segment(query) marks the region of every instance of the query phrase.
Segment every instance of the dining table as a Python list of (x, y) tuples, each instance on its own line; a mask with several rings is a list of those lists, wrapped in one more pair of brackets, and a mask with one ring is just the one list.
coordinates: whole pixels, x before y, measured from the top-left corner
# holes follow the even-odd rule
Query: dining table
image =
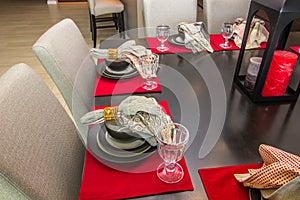
[[(168, 109), (173, 121), (184, 125), (190, 131), (190, 138), (184, 155), (184, 159), (188, 173), (184, 176), (189, 176), (193, 187), (186, 190), (171, 192), (161, 192), (157, 194), (152, 194), (124, 197), (129, 198), (150, 200), (159, 199), (165, 200), (176, 199), (187, 199), (192, 200), (213, 199), (210, 193), (218, 193), (218, 189), (227, 191), (221, 194), (223, 198), (234, 196), (235, 190), (231, 190), (230, 183), (213, 171), (205, 177), (216, 181), (214, 186), (204, 185), (215, 183), (204, 180), (205, 174), (201, 177), (201, 170), (217, 169), (221, 170), (236, 166), (261, 165), (262, 161), (258, 149), (261, 144), (266, 144), (287, 151), (296, 155), (300, 155), (300, 131), (300, 104), (296, 102), (273, 103), (254, 103), (237, 87), (233, 80), (237, 61), (239, 54), (239, 49), (227, 50), (218, 48), (212, 53), (205, 51), (195, 53), (187, 51), (184, 46), (177, 46), (170, 41), (168, 45), (173, 45), (176, 50), (167, 53), (159, 52), (159, 69), (157, 75), (160, 89), (156, 91), (139, 91), (133, 90), (126, 92), (115, 92), (117, 89), (108, 94), (98, 95), (93, 95), (93, 109), (101, 108), (108, 106), (117, 105), (129, 96), (136, 95), (154, 98), (158, 102), (166, 102)], [(116, 37), (101, 41), (100, 48), (116, 48), (126, 41), (133, 39), (140, 45), (150, 49), (149, 37), (155, 40), (155, 36), (121, 39)], [(246, 73), (249, 58), (253, 56), (263, 56), (264, 48), (258, 49), (246, 50), (244, 57), (245, 62), (242, 67), (241, 73)], [(296, 87), (300, 78), (300, 66), (298, 58), (290, 83)], [(290, 46), (298, 46), (300, 42), (296, 34), (291, 33), (285, 48), (291, 52)], [(87, 138), (87, 150), (101, 163), (105, 166), (107, 158), (95, 154), (89, 147), (89, 143), (94, 139)], [(90, 126), (87, 136), (100, 129), (99, 125)], [(142, 166), (146, 157), (136, 162)], [(108, 162), (112, 162), (112, 166), (119, 165), (108, 159)], [(78, 72), (84, 74), (84, 68)], [(89, 87), (97, 88), (96, 84)], [(233, 173), (227, 175), (233, 178)], [(215, 191), (208, 191), (211, 187)], [(81, 195), (79, 199), (86, 199)], [(155, 166), (151, 170), (156, 171)], [(238, 184), (243, 187), (241, 183), (233, 183)], [(127, 187), (137, 187), (133, 185)], [(120, 178), (119, 182), (124, 181)]]

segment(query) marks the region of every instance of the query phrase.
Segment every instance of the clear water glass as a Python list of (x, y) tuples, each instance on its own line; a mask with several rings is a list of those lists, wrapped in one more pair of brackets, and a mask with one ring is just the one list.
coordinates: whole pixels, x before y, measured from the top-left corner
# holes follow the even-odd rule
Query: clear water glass
[(172, 184), (172, 183), (176, 183), (182, 180), (184, 176), (184, 172), (182, 166), (176, 162), (182, 159), (189, 139), (189, 131), (183, 125), (176, 123), (170, 123), (160, 127), (156, 133), (156, 137), (158, 144), (158, 150), (159, 154), (164, 161), (164, 162), (159, 165), (157, 169), (157, 174), (158, 178), (164, 182)]
[(158, 25), (156, 28), (156, 34), (157, 38), (160, 42), (160, 46), (157, 47), (157, 50), (163, 52), (168, 50), (169, 48), (165, 46), (165, 42), (168, 38), (170, 34), (170, 27), (167, 25)]
[(224, 43), (220, 44), (221, 47), (225, 49), (227, 48), (231, 48), (231, 46), (228, 42), (229, 38), (231, 38), (233, 34), (233, 23), (229, 22), (225, 22), (222, 24), (221, 31), (222, 35), (224, 39)]
[(148, 90), (152, 90), (156, 88), (157, 88), (158, 85), (157, 84), (153, 79), (156, 75), (159, 64), (159, 56), (156, 54), (149, 54), (151, 55), (142, 56), (140, 60), (141, 68), (142, 71), (145, 77), (145, 82), (143, 86), (143, 89)]

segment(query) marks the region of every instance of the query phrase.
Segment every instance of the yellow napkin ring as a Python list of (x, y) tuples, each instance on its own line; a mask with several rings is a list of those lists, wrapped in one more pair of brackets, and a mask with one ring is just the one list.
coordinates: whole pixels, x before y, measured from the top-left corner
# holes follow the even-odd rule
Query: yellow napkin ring
[(118, 60), (118, 49), (108, 49), (107, 58), (111, 60)]
[(118, 107), (116, 106), (112, 107), (105, 107), (104, 110), (104, 120), (107, 121), (116, 120), (118, 116)]

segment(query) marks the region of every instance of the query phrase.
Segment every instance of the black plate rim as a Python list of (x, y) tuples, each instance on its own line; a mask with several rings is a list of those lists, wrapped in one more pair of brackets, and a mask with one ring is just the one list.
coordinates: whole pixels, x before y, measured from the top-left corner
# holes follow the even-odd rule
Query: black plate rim
[(106, 65), (103, 61), (102, 63), (101, 63), (96, 66), (96, 70), (99, 76), (100, 75), (102, 77), (115, 80), (119, 80), (132, 78), (140, 74), (135, 70), (132, 72), (128, 74), (116, 75), (110, 75), (104, 72), (107, 66)]
[(102, 132), (98, 134), (103, 134), (107, 131), (106, 130), (105, 126), (102, 124), (96, 124), (98, 125), (94, 125), (91, 129), (90, 127), (87, 138), (87, 147), (94, 157), (101, 161), (101, 160), (108, 161), (114, 163), (131, 163), (140, 161), (148, 157), (153, 154), (156, 150), (156, 147), (152, 147), (144, 153), (141, 154), (136, 156), (123, 158), (125, 157), (119, 157), (108, 154), (102, 150), (98, 146), (97, 142), (97, 138), (98, 132)]

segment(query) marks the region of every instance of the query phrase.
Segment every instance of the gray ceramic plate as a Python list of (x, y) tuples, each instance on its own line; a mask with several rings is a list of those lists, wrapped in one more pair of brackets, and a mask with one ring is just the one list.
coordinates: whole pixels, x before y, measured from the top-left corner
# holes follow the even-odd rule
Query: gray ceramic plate
[[(148, 143), (144, 143), (144, 144), (137, 148), (135, 152), (126, 151), (121, 149), (116, 148), (112, 146), (106, 141), (105, 137), (106, 129), (104, 125), (102, 124), (97, 124), (99, 125), (94, 125), (89, 131), (87, 139), (87, 147), (90, 152), (98, 159), (116, 163), (130, 163), (139, 161), (148, 157), (154, 153), (156, 149), (156, 147), (151, 147)], [(101, 148), (99, 147), (98, 142), (100, 142)], [(99, 134), (99, 138), (98, 140), (98, 136)], [(110, 151), (109, 153), (106, 151)]]
[(175, 34), (170, 36), (169, 35), (168, 41), (169, 43), (177, 46), (185, 47), (185, 46), (184, 42), (180, 42), (178, 39), (179, 36), (180, 38), (179, 34)]
[(135, 148), (129, 149), (122, 149), (112, 146), (107, 140), (106, 136), (107, 132), (103, 133), (104, 132), (98, 132), (97, 135), (97, 143), (99, 148), (106, 153), (113, 156), (117, 157), (121, 157), (128, 158), (137, 156), (142, 154), (151, 148), (151, 147), (148, 143), (144, 143), (140, 145)]
[(106, 66), (105, 62), (101, 62), (103, 63), (98, 64), (96, 68), (97, 73), (101, 76), (110, 79), (118, 80), (122, 79), (126, 79), (134, 77), (140, 74), (135, 69), (131, 70), (125, 70), (125, 72), (124, 73), (120, 73), (123, 71), (118, 71), (117, 73), (113, 73), (110, 71), (106, 70), (107, 66)]

